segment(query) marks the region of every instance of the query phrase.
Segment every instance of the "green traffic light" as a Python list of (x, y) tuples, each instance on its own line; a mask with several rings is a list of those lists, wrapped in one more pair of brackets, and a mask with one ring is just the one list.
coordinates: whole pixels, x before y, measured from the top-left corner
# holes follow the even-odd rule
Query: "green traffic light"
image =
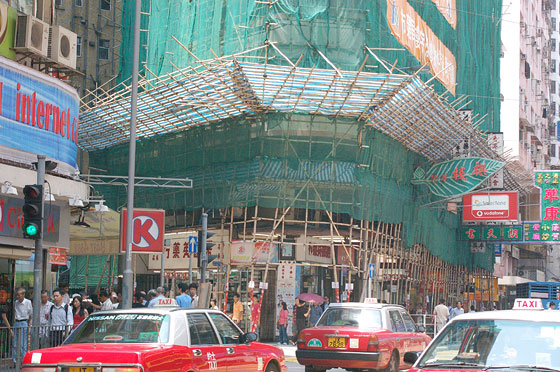
[(36, 235), (37, 233), (37, 228), (35, 225), (31, 224), (25, 227), (25, 231), (26, 235), (30, 236), (31, 237)]

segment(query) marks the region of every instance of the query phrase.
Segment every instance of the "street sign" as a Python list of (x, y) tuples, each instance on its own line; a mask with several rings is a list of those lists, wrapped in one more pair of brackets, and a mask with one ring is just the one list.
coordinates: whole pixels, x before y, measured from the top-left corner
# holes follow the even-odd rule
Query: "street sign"
[(375, 264), (369, 264), (369, 268), (368, 273), (369, 271), (369, 277), (372, 278), (375, 276)]
[(189, 253), (197, 253), (198, 251), (198, 237), (196, 236), (189, 236), (188, 247)]

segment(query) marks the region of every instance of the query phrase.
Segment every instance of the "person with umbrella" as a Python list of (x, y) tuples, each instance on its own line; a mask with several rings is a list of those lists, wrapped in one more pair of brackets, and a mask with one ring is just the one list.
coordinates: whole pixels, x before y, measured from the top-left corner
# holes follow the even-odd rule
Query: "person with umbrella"
[(296, 325), (295, 329), (293, 333), (293, 337), (291, 341), (292, 345), (296, 343), (299, 332), (306, 328), (306, 324), (309, 314), (309, 308), (304, 301), (302, 301), (298, 296), (295, 303), (295, 314)]

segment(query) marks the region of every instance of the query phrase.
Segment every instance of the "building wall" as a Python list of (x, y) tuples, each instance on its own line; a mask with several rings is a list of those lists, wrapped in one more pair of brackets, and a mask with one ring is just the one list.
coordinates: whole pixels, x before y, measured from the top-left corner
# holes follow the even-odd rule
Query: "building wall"
[[(83, 98), (86, 93), (106, 84), (103, 89), (108, 89), (114, 86), (119, 70), (119, 54), (121, 39), (122, 0), (66, 0), (55, 6), (55, 23), (71, 30), (78, 35), (78, 46), (77, 69), (84, 74), (72, 77), (72, 84)], [(102, 8), (102, 4), (109, 4), (109, 9)]]

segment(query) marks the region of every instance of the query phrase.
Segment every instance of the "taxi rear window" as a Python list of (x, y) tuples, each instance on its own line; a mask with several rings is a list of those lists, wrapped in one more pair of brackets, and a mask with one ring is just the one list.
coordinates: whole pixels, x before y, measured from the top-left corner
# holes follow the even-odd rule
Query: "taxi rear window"
[(167, 343), (169, 340), (169, 316), (160, 314), (128, 314), (91, 315), (77, 328), (65, 342), (65, 344), (104, 343)]
[(343, 326), (366, 328), (382, 328), (381, 318), (381, 314), (379, 310), (373, 309), (345, 308), (328, 308), (317, 324), (317, 326)]

